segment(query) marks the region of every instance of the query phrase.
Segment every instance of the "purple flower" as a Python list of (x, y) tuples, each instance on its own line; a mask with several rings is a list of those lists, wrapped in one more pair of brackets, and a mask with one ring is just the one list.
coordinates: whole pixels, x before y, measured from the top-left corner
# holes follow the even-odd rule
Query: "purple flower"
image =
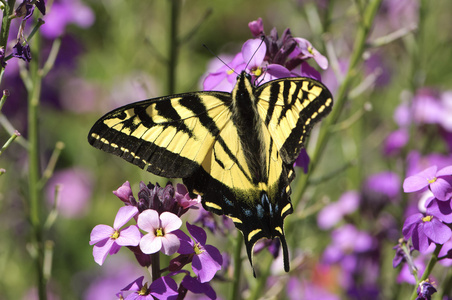
[(357, 230), (353, 225), (347, 224), (333, 231), (331, 244), (327, 247), (323, 255), (323, 258), (325, 262), (330, 264), (340, 262), (350, 263), (348, 267), (352, 268), (355, 263), (353, 258), (347, 259), (343, 259), (346, 257), (358, 253), (362, 253), (370, 251), (375, 248), (375, 240), (366, 232)]
[(438, 219), (447, 224), (451, 224), (452, 222), (452, 209), (451, 204), (452, 204), (450, 199), (446, 201), (439, 201), (435, 198), (430, 197), (426, 202), (425, 205), (427, 214), (437, 217)]
[(210, 73), (205, 79), (203, 84), (204, 90), (212, 90), (231, 91), (235, 84), (236, 78), (236, 74), (246, 69), (246, 70), (252, 77), (252, 82), (257, 85), (279, 78), (303, 76), (320, 79), (320, 74), (305, 61), (312, 58), (318, 63), (321, 68), (327, 68), (328, 64), (327, 59), (316, 50), (307, 40), (299, 38), (292, 37), (289, 28), (285, 30), (279, 39), (276, 29), (273, 29), (269, 35), (265, 35), (263, 29), (262, 19), (257, 20), (249, 23), (249, 27), (255, 39), (246, 40), (241, 50), (227, 66), (222, 66), (216, 71)]
[(249, 28), (254, 38), (255, 37), (259, 37), (264, 34), (264, 31), (262, 18), (258, 18), (257, 20), (249, 22), (248, 25)]
[(34, 11), (34, 6), (31, 2), (33, 1), (29, 0), (23, 0), (23, 2), (19, 4), (15, 11), (15, 17), (22, 18), (25, 20), (29, 19), (32, 15)]
[(196, 199), (192, 199), (185, 185), (178, 183), (175, 192), (174, 197), (180, 208), (181, 208), (178, 215), (180, 216), (186, 212), (190, 207), (197, 209), (196, 205), (197, 205), (202, 202), (201, 201), (201, 197), (199, 194)]
[(425, 88), (417, 91), (412, 101), (412, 109), (411, 113), (414, 121), (418, 124), (437, 124), (441, 122), (441, 118), (443, 114), (443, 108), (439, 100), (439, 96), (437, 92), (427, 88)]
[(408, 262), (411, 266), (413, 268), (414, 266), (412, 262), (411, 254), (414, 249), (411, 243), (408, 243), (408, 241), (404, 239), (399, 239), (399, 241), (398, 245), (394, 246), (393, 249), (397, 251), (393, 260), (393, 268), (395, 268), (404, 262)]
[(427, 280), (420, 282), (417, 288), (417, 292), (418, 296), (417, 295), (416, 300), (431, 300), (432, 295), (437, 292), (436, 288), (432, 285), (428, 279)]
[(127, 286), (121, 290), (122, 292), (133, 291), (134, 293), (129, 294), (124, 300), (145, 300), (164, 299), (173, 300), (177, 299), (178, 292), (177, 291), (177, 284), (171, 277), (167, 276), (161, 277), (154, 280), (148, 288), (147, 283), (143, 285), (144, 276), (141, 276)]
[(304, 168), (303, 169), (304, 173), (307, 174), (310, 161), (310, 159), (305, 148), (302, 148), (299, 155), (296, 160), (294, 165), (298, 167)]
[(450, 228), (439, 220), (437, 217), (428, 214), (428, 211), (426, 215), (419, 213), (412, 215), (405, 220), (402, 231), (404, 238), (408, 240), (410, 238), (412, 239), (413, 247), (420, 252), (424, 253), (432, 242), (439, 244), (443, 244), (452, 237), (452, 232)]
[(234, 226), (232, 221), (229, 217), (221, 216), (221, 221), (218, 221), (218, 218), (215, 217), (213, 213), (206, 210), (201, 206), (198, 211), (198, 215), (194, 222), (195, 223), (201, 223), (202, 227), (209, 229), (214, 234), (220, 233), (224, 235), (230, 231)]
[(187, 290), (191, 291), (192, 293), (199, 294), (205, 294), (208, 298), (212, 299), (216, 299), (217, 297), (215, 292), (208, 282), (203, 282), (199, 281), (199, 279), (191, 277), (188, 271), (180, 271), (186, 273), (186, 275), (183, 279), (181, 283), (182, 286)]
[(437, 199), (443, 201), (447, 200), (452, 197), (452, 166), (449, 166), (437, 171), (437, 166), (433, 166), (417, 174), (406, 178), (403, 184), (403, 188), (406, 193), (424, 190), (425, 188), (429, 187), (432, 192)]
[(421, 255), (413, 260), (412, 264), (404, 264), (401, 269), (397, 277), (397, 283), (401, 283), (405, 282), (414, 285), (416, 284), (416, 280), (414, 276), (413, 277), (413, 272), (416, 271), (418, 275), (419, 274), (423, 274), (425, 267), (424, 261), (425, 257)]
[(315, 300), (319, 299), (326, 300), (339, 300), (340, 297), (329, 292), (328, 289), (323, 286), (319, 286), (316, 282), (308, 282), (306, 279), (301, 282), (295, 277), (291, 277), (288, 282), (286, 287), (288, 298), (291, 300), (297, 300), (301, 299), (308, 300)]
[(120, 200), (124, 202), (125, 205), (137, 206), (137, 203), (133, 195), (133, 193), (129, 182), (127, 180), (124, 184), (115, 191), (113, 191), (113, 194), (117, 196)]
[(450, 117), (452, 113), (452, 91), (449, 90), (442, 93), (441, 92), (440, 99), (443, 108), (440, 121), (441, 126), (448, 132), (452, 132), (452, 121)]
[(388, 171), (378, 173), (370, 176), (366, 179), (365, 186), (366, 188), (375, 193), (379, 193), (385, 195), (391, 199), (395, 199), (399, 196), (400, 184), (400, 178), (396, 173)]
[(3, 68), (5, 68), (7, 64), (5, 60), (5, 51), (3, 47), (0, 47), (0, 66)]
[(27, 62), (30, 62), (31, 60), (31, 52), (29, 44), (27, 42), (23, 43), (22, 43), (20, 39), (19, 40), (14, 47), (13, 45), (13, 47), (12, 56), (18, 58), (19, 58)]
[(47, 184), (45, 191), (49, 206), (55, 205), (55, 189), (57, 185), (60, 186), (57, 201), (57, 208), (59, 213), (66, 218), (79, 218), (84, 216), (87, 212), (89, 208), (93, 185), (91, 177), (92, 174), (86, 170), (79, 168), (74, 168), (56, 171)]
[(338, 201), (330, 204), (326, 206), (321, 210), (317, 216), (317, 222), (320, 228), (325, 230), (331, 228), (339, 222), (344, 216), (353, 212), (358, 208), (360, 200), (360, 196), (358, 192), (354, 191), (349, 191), (343, 194), (342, 194)]
[(409, 139), (409, 134), (408, 130), (404, 128), (401, 128), (394, 131), (388, 135), (384, 142), (384, 149), (383, 151), (385, 155), (391, 155), (398, 154), (403, 147), (408, 143)]
[(177, 191), (170, 182), (163, 188), (158, 185), (159, 184), (154, 185), (150, 183), (146, 186), (145, 182), (140, 182), (140, 190), (138, 193), (138, 201), (134, 198), (132, 190), (128, 181), (126, 181), (123, 185), (113, 192), (117, 197), (127, 205), (136, 206), (142, 212), (148, 209), (152, 209), (157, 211), (160, 214), (166, 211), (175, 214), (179, 217), (187, 212), (191, 208), (195, 208), (194, 206), (200, 203), (201, 199), (199, 195), (195, 200), (190, 198), (188, 191), (184, 185), (180, 184), (177, 185)]
[(452, 238), (445, 243), (444, 242), (443, 246), (440, 251), (438, 256), (439, 258), (439, 263), (443, 266), (447, 267), (451, 267), (452, 265)]
[(51, 39), (54, 39), (64, 34), (66, 26), (70, 24), (74, 24), (82, 28), (88, 28), (95, 22), (95, 16), (93, 11), (79, 0), (60, 0), (53, 3), (50, 13), (44, 17), (45, 25), (41, 27), (41, 31), (44, 37)]
[(302, 60), (305, 60), (309, 58), (313, 58), (317, 63), (319, 67), (325, 70), (328, 68), (328, 61), (326, 57), (324, 56), (316, 49), (313, 46), (308, 40), (301, 38), (294, 38), (294, 39), (297, 43), (298, 47), (296, 47), (294, 52), (292, 52), (290, 56), (293, 57), (297, 57)]
[(163, 212), (160, 216), (156, 210), (149, 209), (140, 213), (137, 223), (139, 228), (149, 233), (142, 237), (139, 244), (142, 251), (146, 254), (150, 254), (155, 253), (161, 250), (165, 255), (172, 255), (177, 251), (180, 245), (180, 242), (174, 231), (180, 228), (182, 222), (180, 218), (174, 214), (169, 212)]
[(90, 236), (90, 245), (94, 245), (93, 250), (93, 254), (95, 262), (102, 266), (108, 254), (112, 255), (117, 253), (122, 246), (136, 246), (140, 242), (141, 234), (136, 225), (132, 225), (120, 230), (120, 228), (126, 224), (134, 215), (138, 213), (138, 209), (135, 207), (126, 206), (120, 208), (116, 216), (113, 227), (101, 224), (94, 227)]
[(275, 259), (279, 257), (280, 249), (281, 247), (281, 243), (279, 238), (275, 238), (273, 239), (267, 239), (258, 241), (253, 250), (254, 254), (256, 254), (265, 249), (267, 249), (270, 253)]
[(205, 231), (198, 226), (192, 225), (187, 222), (186, 226), (193, 239), (190, 239), (187, 235), (182, 233), (178, 234), (180, 241), (180, 246), (178, 253), (192, 256), (192, 268), (201, 283), (210, 281), (214, 276), (217, 271), (221, 269), (223, 261), (222, 257), (218, 249), (211, 245), (206, 245), (207, 236)]
[(115, 295), (118, 291), (118, 287), (125, 286), (130, 279), (128, 278), (136, 278), (142, 275), (144, 269), (134, 263), (130, 262), (127, 256), (120, 256), (105, 262), (100, 270), (94, 274), (92, 270), (86, 270), (77, 274), (77, 277), (86, 279), (86, 284), (83, 289), (83, 300), (95, 300), (108, 298), (106, 295)]

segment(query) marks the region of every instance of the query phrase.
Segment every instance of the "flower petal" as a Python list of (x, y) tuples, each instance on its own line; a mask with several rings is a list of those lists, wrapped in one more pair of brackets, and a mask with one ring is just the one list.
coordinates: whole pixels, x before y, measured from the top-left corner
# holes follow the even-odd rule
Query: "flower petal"
[(437, 177), (442, 176), (448, 176), (452, 175), (452, 166), (448, 166), (446, 167), (445, 167), (438, 171), (436, 174)]
[(172, 213), (168, 212), (163, 212), (160, 216), (161, 223), (161, 227), (165, 229), (164, 230), (166, 234), (180, 228), (182, 224), (182, 220), (176, 215)]
[[(222, 257), (218, 249), (210, 245), (206, 245), (205, 251), (202, 253), (193, 257), (192, 266), (194, 272), (202, 283), (210, 281), (213, 278), (217, 271), (221, 269)], [(217, 261), (220, 259), (221, 263)]]
[(117, 215), (116, 215), (113, 228), (117, 230), (121, 228), (123, 226), (132, 218), (138, 213), (138, 208), (134, 206), (122, 206), (118, 211)]
[(116, 240), (116, 243), (121, 246), (137, 246), (139, 243), (141, 238), (141, 234), (137, 226), (135, 225), (131, 225), (121, 230), (120, 235)]
[(177, 252), (179, 248), (180, 244), (180, 242), (178, 238), (175, 234), (170, 233), (166, 233), (164, 237), (161, 238), (162, 247), (161, 247), (164, 254), (169, 256)]
[(157, 211), (151, 209), (147, 209), (140, 213), (138, 217), (137, 224), (139, 228), (147, 232), (153, 232), (156, 228), (160, 228), (160, 220), (159, 215)]
[(108, 239), (108, 240), (100, 246), (96, 245), (94, 245), (93, 249), (93, 253), (94, 261), (100, 265), (102, 265), (110, 251), (111, 247), (113, 246), (114, 242), (112, 239)]
[(430, 180), (434, 179), (436, 175), (436, 171), (437, 167), (433, 166), (415, 175), (406, 178), (403, 184), (403, 188), (405, 193), (413, 192), (421, 190), (429, 185), (429, 180)]
[(427, 222), (424, 222), (424, 226), (423, 227), (425, 235), (434, 242), (438, 244), (443, 244), (448, 241), (451, 237), (452, 236), (452, 232), (450, 228), (446, 225), (444, 224), (438, 219), (434, 217), (431, 221)]
[(195, 225), (191, 225), (191, 224), (187, 222), (186, 225), (187, 228), (190, 234), (196, 242), (200, 243), (201, 245), (205, 245), (206, 243), (207, 237), (206, 232), (202, 228)]
[(177, 230), (172, 232), (174, 234), (179, 238), (180, 242), (180, 246), (178, 250), (178, 253), (181, 254), (189, 254), (194, 253), (194, 243), (192, 239), (186, 234), (182, 231), (181, 230)]
[(94, 227), (90, 235), (90, 240), (89, 244), (92, 245), (97, 243), (100, 241), (110, 238), (115, 231), (113, 227), (111, 227), (107, 225), (101, 224)]
[(198, 294), (204, 293), (202, 294), (204, 294), (211, 299), (216, 299), (216, 293), (208, 283), (202, 283), (198, 281), (198, 280), (188, 275), (186, 275), (183, 279), (181, 283), (185, 288), (193, 293)]
[(123, 185), (113, 192), (113, 194), (119, 198), (119, 199), (125, 203), (130, 203), (130, 197), (133, 197), (133, 193), (129, 182), (127, 180)]
[(412, 235), (413, 233), (413, 231), (421, 221), (423, 216), (424, 215), (420, 213), (416, 213), (408, 217), (405, 221), (403, 226), (402, 233), (404, 236), (404, 238), (408, 240)]
[(452, 177), (447, 176), (451, 178), (439, 177), (436, 180), (436, 181), (430, 184), (430, 188), (435, 197), (439, 200), (446, 201), (444, 200), (449, 200), (452, 196)]
[(248, 65), (248, 69), (252, 69), (257, 67), (261, 67), (262, 64), (264, 60), (267, 49), (266, 44), (261, 41), (263, 40), (259, 39), (251, 39), (246, 41), (242, 47), (242, 51), (243, 59)]
[(177, 289), (177, 284), (172, 278), (168, 276), (164, 276), (157, 279), (153, 281), (149, 288), (150, 290), (150, 295), (151, 295), (158, 299), (176, 299), (178, 294)]
[(148, 254), (152, 254), (157, 252), (161, 250), (162, 248), (162, 237), (157, 237), (152, 233), (148, 233), (142, 237), (139, 244), (141, 249), (143, 253)]
[(416, 230), (413, 231), (412, 238), (413, 247), (422, 253), (425, 253), (428, 248), (430, 244), (430, 242), (428, 238), (424, 232), (423, 226), (423, 222), (416, 227)]
[(449, 223), (448, 224), (452, 223), (452, 208), (451, 206), (452, 202), (451, 200), (445, 201), (437, 201), (439, 200), (433, 198), (426, 206), (427, 207), (426, 214), (434, 216), (445, 223)]

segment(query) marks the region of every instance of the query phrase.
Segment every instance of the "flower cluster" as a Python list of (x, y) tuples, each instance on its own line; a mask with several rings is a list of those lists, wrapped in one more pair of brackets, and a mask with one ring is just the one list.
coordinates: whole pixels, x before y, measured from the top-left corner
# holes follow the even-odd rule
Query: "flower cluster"
[[(95, 226), (91, 233), (90, 240), (90, 245), (94, 245), (93, 250), (94, 259), (99, 265), (103, 264), (107, 256), (115, 254), (123, 247), (129, 248), (134, 254), (138, 262), (142, 266), (153, 268), (151, 256), (159, 252), (169, 256), (178, 252), (179, 256), (171, 260), (169, 267), (164, 269), (170, 273), (162, 277), (155, 278), (149, 286), (143, 283), (144, 276), (137, 279), (119, 292), (117, 296), (126, 299), (172, 299), (178, 295), (185, 294), (189, 291), (197, 294), (202, 293), (213, 300), (217, 296), (208, 283), (214, 278), (217, 271), (221, 269), (223, 260), (219, 250), (213, 246), (206, 244), (207, 238), (205, 231), (201, 228), (187, 222), (186, 226), (191, 238), (180, 229), (183, 223), (180, 217), (196, 205), (200, 203), (200, 199), (191, 199), (185, 186), (179, 183), (175, 188), (170, 182), (163, 188), (158, 185), (140, 183), (140, 189), (137, 200), (134, 196), (129, 182), (125, 182), (120, 188), (113, 192), (126, 205), (119, 209), (114, 222), (113, 227), (103, 224)], [(179, 287), (173, 277), (182, 273), (184, 276)], [(190, 263), (195, 277), (191, 276), (189, 271), (182, 269)], [(136, 225), (124, 226), (132, 219), (136, 220)], [(164, 270), (152, 270), (154, 274), (162, 274)]]
[(433, 166), (417, 174), (411, 176), (405, 179), (403, 186), (404, 192), (417, 192), (425, 194), (427, 198), (421, 207), (421, 212), (413, 214), (406, 219), (402, 230), (405, 239), (411, 239), (414, 248), (424, 254), (432, 243), (442, 245), (451, 239), (452, 235), (452, 231), (449, 226), (452, 224), (452, 209), (451, 205), (452, 193), (452, 165), (438, 170), (437, 166)]
[[(27, 21), (33, 14), (35, 6), (40, 11), (42, 15), (46, 15), (46, 9), (44, 0), (33, 1), (29, 0), (25, 0), (16, 8), (14, 16), (16, 18), (22, 18), (17, 37), (17, 43), (14, 45), (12, 55), (14, 57), (19, 58), (27, 62), (31, 62), (31, 52), (30, 47), (24, 33), (25, 27)], [(45, 22), (38, 22), (38, 26), (42, 25)]]
[(435, 126), (439, 137), (441, 137), (451, 151), (452, 147), (452, 122), (450, 117), (452, 112), (452, 91), (447, 91), (441, 92), (428, 88), (422, 88), (417, 91), (416, 94), (411, 97), (410, 101), (405, 100), (395, 109), (394, 118), (399, 128), (389, 134), (385, 142), (384, 152), (388, 155), (393, 155), (399, 153), (402, 148), (408, 144), (410, 133), (410, 127), (412, 123), (418, 126)]
[(244, 70), (252, 76), (252, 82), (257, 85), (279, 78), (304, 76), (320, 80), (320, 73), (308, 64), (307, 60), (313, 58), (321, 69), (326, 69), (328, 66), (328, 60), (314, 48), (310, 42), (305, 39), (296, 37), (292, 37), (290, 29), (286, 29), (279, 38), (275, 28), (272, 29), (269, 35), (265, 35), (263, 25), (262, 19), (260, 18), (249, 23), (249, 28), (255, 39), (248, 40), (243, 44), (242, 49), (228, 64), (211, 71), (205, 79), (203, 84), (204, 90), (217, 90), (230, 92), (235, 84), (237, 74)]

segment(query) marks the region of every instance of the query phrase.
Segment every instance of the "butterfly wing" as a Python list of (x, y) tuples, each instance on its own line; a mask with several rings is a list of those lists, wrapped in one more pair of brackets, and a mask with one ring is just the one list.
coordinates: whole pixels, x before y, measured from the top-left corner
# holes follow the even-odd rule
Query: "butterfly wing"
[(190, 176), (201, 164), (213, 146), (216, 137), (225, 123), (219, 123), (217, 119), (224, 120), (221, 116), (227, 111), (227, 107), (231, 101), (231, 94), (221, 92), (195, 92), (152, 99), (130, 104), (109, 112), (96, 122), (89, 133), (88, 140), (90, 144), (99, 149), (116, 155), (144, 169), (157, 175), (169, 178), (184, 178)]
[(258, 99), (258, 112), (268, 129), (277, 148), (279, 153), (286, 164), (293, 164), (298, 156), (303, 145), (313, 125), (330, 112), (333, 104), (332, 96), (328, 89), (318, 81), (308, 78), (288, 78), (272, 81), (256, 88), (255, 94)]

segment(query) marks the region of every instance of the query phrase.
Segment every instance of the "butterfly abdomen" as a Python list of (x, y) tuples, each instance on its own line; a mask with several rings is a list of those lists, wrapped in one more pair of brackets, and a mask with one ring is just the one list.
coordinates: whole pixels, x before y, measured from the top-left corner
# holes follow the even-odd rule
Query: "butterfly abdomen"
[(251, 80), (248, 74), (243, 73), (238, 76), (236, 85), (232, 93), (233, 97), (232, 110), (232, 120), (237, 129), (238, 134), (241, 144), (254, 185), (268, 182), (266, 163), (267, 152), (263, 138), (263, 123), (260, 117), (255, 103), (254, 88), (251, 83)]

